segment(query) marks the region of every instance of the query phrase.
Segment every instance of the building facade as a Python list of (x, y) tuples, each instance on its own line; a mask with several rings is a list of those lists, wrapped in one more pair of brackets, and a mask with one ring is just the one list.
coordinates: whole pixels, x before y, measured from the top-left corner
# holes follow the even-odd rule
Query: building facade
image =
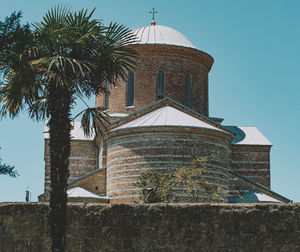
[[(256, 127), (227, 126), (222, 124), (223, 119), (210, 117), (208, 96), (209, 88), (209, 73), (214, 61), (209, 54), (198, 49), (182, 34), (171, 28), (153, 23), (148, 26), (144, 26), (133, 30), (137, 37), (137, 44), (129, 45), (138, 52), (139, 56), (136, 60), (137, 66), (136, 71), (128, 73), (128, 80), (120, 80), (118, 87), (109, 87), (110, 95), (100, 95), (96, 97), (96, 106), (104, 106), (110, 117), (110, 124), (104, 133), (104, 138), (88, 138), (83, 135), (79, 122), (74, 122), (74, 128), (72, 132), (71, 154), (70, 159), (69, 198), (75, 200), (86, 200), (95, 202), (118, 203), (132, 203), (138, 198), (138, 189), (133, 185), (137, 180), (142, 172), (152, 171), (169, 172), (190, 165), (195, 158), (209, 156), (215, 156), (207, 165), (210, 171), (208, 181), (230, 193), (223, 198), (223, 202), (277, 201), (286, 202), (290, 201), (270, 190), (270, 154), (271, 144)], [(50, 187), (50, 168), (48, 143), (50, 138), (46, 132), (45, 137), (45, 192), (40, 196), (40, 200), (47, 200)], [(185, 201), (185, 192), (180, 188), (175, 188), (175, 193), (181, 201)], [(239, 193), (239, 197), (231, 196)]]

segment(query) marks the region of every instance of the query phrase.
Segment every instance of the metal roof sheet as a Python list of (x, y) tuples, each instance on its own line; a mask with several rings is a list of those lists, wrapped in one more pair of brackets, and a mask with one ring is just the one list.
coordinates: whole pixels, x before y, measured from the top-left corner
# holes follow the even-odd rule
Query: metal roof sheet
[(103, 197), (99, 196), (84, 189), (80, 187), (73, 187), (75, 188), (71, 188), (67, 190), (68, 199), (69, 198), (97, 198), (101, 199), (105, 197)]
[[(250, 191), (254, 191), (248, 195), (252, 195), (251, 197), (259, 197), (260, 200), (264, 199), (268, 201), (267, 198), (261, 195), (254, 195), (253, 196), (253, 192), (258, 193), (262, 193), (281, 202), (286, 202), (284, 203), (292, 202), (291, 200), (271, 190), (271, 189), (256, 182), (247, 177), (236, 172), (231, 169), (228, 169), (229, 174), (236, 178), (240, 179), (247, 183), (250, 187), (246, 193)], [(229, 202), (235, 202), (233, 203), (241, 202), (241, 197), (239, 196), (231, 196), (233, 197), (229, 197)], [(245, 198), (243, 195), (245, 194), (241, 194), (244, 198), (245, 199), (250, 198), (246, 194)]]
[(169, 27), (161, 25), (147, 25), (149, 26), (145, 26), (134, 29), (133, 32), (136, 36), (138, 41), (138, 44), (157, 44), (170, 45), (181, 46), (190, 48), (197, 49), (189, 39), (179, 32)]
[(210, 124), (185, 113), (174, 108), (168, 105), (166, 105), (140, 117), (136, 119), (122, 125), (112, 130), (112, 131), (130, 128), (142, 127), (159, 126), (177, 126), (194, 127), (205, 128), (219, 131), (226, 132)]
[[(93, 140), (94, 138), (94, 133), (93, 135), (89, 137), (85, 136), (82, 128), (81, 127), (81, 122), (77, 121), (73, 121), (75, 122), (72, 122), (73, 129), (71, 131), (71, 138), (74, 140)], [(47, 125), (47, 121), (45, 122), (44, 133), (44, 139), (49, 139), (49, 132), (48, 134), (49, 129)]]
[(124, 117), (129, 115), (125, 113), (124, 113), (109, 113), (108, 115), (111, 117)]
[(279, 200), (264, 193), (257, 190), (250, 190), (245, 193), (244, 193), (240, 196), (236, 196), (230, 197), (229, 202), (234, 203), (249, 203), (254, 202), (252, 203), (259, 202), (274, 202), (281, 203), (283, 202)]
[(235, 135), (234, 139), (232, 140), (232, 144), (241, 145), (272, 145), (272, 144), (256, 127), (250, 126), (222, 126), (234, 133)]

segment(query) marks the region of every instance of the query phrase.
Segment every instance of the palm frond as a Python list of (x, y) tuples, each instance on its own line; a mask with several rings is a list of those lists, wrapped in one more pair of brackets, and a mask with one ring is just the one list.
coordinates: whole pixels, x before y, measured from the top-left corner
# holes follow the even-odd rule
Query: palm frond
[(91, 137), (95, 135), (96, 136), (100, 135), (103, 136), (103, 132), (105, 131), (107, 127), (110, 123), (108, 119), (106, 118), (110, 118), (108, 114), (104, 112), (105, 108), (103, 107), (96, 107), (92, 108), (88, 108), (82, 111), (75, 116), (73, 120), (74, 120), (81, 115), (81, 128), (83, 129), (85, 136)]
[(119, 46), (127, 46), (131, 44), (133, 44), (137, 42), (137, 39), (134, 33), (128, 28), (123, 25), (116, 23), (111, 22), (107, 28), (105, 35), (108, 41)]
[(34, 23), (33, 26), (34, 27), (36, 31), (38, 31), (46, 29), (56, 29), (63, 28), (66, 23), (67, 19), (65, 18), (67, 17), (71, 14), (72, 14), (71, 8), (66, 7), (59, 5), (55, 5), (57, 6), (53, 7), (49, 10), (48, 11), (43, 18), (43, 21), (42, 21), (38, 23)]

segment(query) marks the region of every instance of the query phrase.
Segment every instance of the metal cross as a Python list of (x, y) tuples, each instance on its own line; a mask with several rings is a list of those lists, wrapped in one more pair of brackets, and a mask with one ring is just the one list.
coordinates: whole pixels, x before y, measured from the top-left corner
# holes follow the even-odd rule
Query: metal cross
[(153, 10), (148, 13), (152, 13), (153, 19), (154, 21), (155, 19), (154, 15), (159, 12), (155, 11), (155, 8), (153, 8), (151, 9)]

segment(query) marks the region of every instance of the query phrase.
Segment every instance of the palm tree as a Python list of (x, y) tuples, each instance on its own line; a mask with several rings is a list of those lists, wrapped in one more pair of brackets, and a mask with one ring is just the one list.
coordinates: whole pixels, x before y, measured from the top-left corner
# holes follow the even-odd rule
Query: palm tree
[[(112, 23), (108, 26), (105, 26), (97, 20), (92, 18), (94, 11), (90, 12), (83, 10), (77, 12), (66, 8), (56, 7), (49, 10), (40, 23), (36, 23), (32, 32), (27, 29), (22, 32), (27, 40), (11, 44), (4, 53), (0, 54), (0, 69), (4, 77), (4, 82), (0, 88), (0, 102), (2, 106), (0, 111), (2, 116), (7, 115), (14, 118), (22, 109), (27, 109), (30, 117), (38, 120), (49, 117), (48, 125), (49, 129), (50, 141), (51, 184), (49, 222), (51, 226), (52, 242), (52, 251), (65, 251), (66, 237), (66, 230), (67, 180), (69, 175), (68, 158), (70, 154), (71, 110), (75, 103), (76, 98), (90, 97), (95, 94), (106, 92), (104, 83), (108, 81), (111, 85), (116, 85), (119, 79), (124, 79), (129, 71), (134, 68), (135, 51), (125, 46), (134, 42), (135, 38), (129, 30), (122, 25)], [(90, 117), (94, 127), (101, 127), (102, 108), (87, 109), (84, 115), (86, 133), (90, 133)], [(13, 34), (14, 36), (19, 32), (17, 28)]]

